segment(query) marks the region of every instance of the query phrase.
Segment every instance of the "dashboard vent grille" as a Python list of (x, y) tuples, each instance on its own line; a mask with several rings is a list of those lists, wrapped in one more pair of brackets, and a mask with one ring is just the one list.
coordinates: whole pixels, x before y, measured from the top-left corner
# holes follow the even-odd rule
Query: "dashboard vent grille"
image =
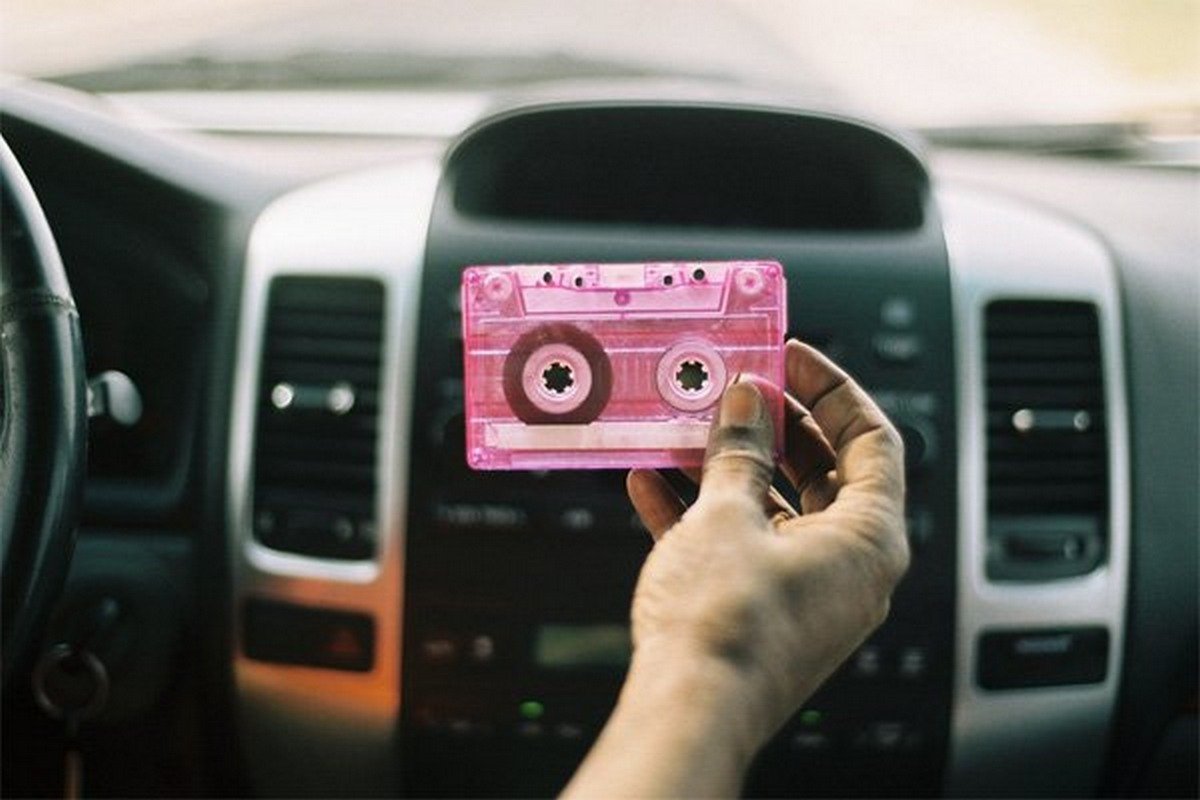
[(1101, 561), (1108, 502), (1107, 436), (1101, 349), (1097, 311), (1094, 305), (1082, 302), (1005, 300), (989, 303), (985, 318), (985, 355), (987, 430), (987, 503), (989, 527), (989, 573), (993, 578), (1023, 580), (1064, 577), (1089, 571)]
[(266, 545), (281, 550), (326, 558), (363, 559), (373, 555), (376, 537), (375, 510), (380, 378), (384, 320), (384, 291), (381, 283), (368, 279), (281, 277), (270, 285), (258, 399), (255, 459), (255, 535)]

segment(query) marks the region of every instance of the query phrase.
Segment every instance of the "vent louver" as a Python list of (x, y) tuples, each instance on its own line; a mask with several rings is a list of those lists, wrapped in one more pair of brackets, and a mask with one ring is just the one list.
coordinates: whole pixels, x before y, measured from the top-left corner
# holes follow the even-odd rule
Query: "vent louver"
[(1087, 573), (1102, 562), (1108, 503), (1106, 412), (1098, 318), (1094, 305), (1080, 302), (996, 300), (986, 308), (985, 343), (987, 446), (988, 576), (997, 580), (1044, 580)]
[(375, 548), (376, 455), (379, 426), (379, 397), (384, 318), (384, 292), (381, 283), (367, 279), (287, 277), (274, 279), (270, 287), (259, 390), (255, 450), (254, 533), (262, 543), (276, 549), (325, 558), (362, 559), (371, 557)]

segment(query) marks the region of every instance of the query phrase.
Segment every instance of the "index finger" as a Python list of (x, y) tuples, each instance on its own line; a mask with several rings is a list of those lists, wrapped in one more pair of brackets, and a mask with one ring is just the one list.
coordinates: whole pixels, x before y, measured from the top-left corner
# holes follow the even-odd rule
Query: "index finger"
[(886, 416), (863, 389), (839, 367), (815, 349), (791, 339), (786, 346), (786, 365), (788, 389), (807, 408), (835, 451), (838, 472), (842, 487), (831, 509), (849, 502), (855, 502), (855, 498), (881, 500), (902, 508), (904, 491), (903, 446), (899, 436)]

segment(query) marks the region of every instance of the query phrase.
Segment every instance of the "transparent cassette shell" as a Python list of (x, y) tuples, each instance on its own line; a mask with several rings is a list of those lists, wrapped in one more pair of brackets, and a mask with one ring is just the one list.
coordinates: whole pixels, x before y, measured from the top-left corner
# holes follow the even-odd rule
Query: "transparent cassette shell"
[(724, 388), (739, 375), (753, 376), (765, 385), (779, 446), (782, 440), (783, 395), (769, 387), (783, 387), (786, 287), (782, 266), (769, 261), (469, 266), (462, 276), (462, 303), (467, 461), (474, 469), (578, 469), (697, 466), (701, 463), (711, 421)]

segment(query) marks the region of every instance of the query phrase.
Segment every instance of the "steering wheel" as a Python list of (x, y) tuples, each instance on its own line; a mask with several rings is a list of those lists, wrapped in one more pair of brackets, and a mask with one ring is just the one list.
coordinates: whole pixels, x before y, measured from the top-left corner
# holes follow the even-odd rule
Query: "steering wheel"
[(0, 416), (0, 560), (2, 564), (0, 679), (6, 683), (31, 653), (64, 580), (72, 552), (85, 469), (87, 434), (87, 394), (79, 320), (54, 239), (32, 188), (7, 144), (0, 138), (0, 358), (2, 393)]

